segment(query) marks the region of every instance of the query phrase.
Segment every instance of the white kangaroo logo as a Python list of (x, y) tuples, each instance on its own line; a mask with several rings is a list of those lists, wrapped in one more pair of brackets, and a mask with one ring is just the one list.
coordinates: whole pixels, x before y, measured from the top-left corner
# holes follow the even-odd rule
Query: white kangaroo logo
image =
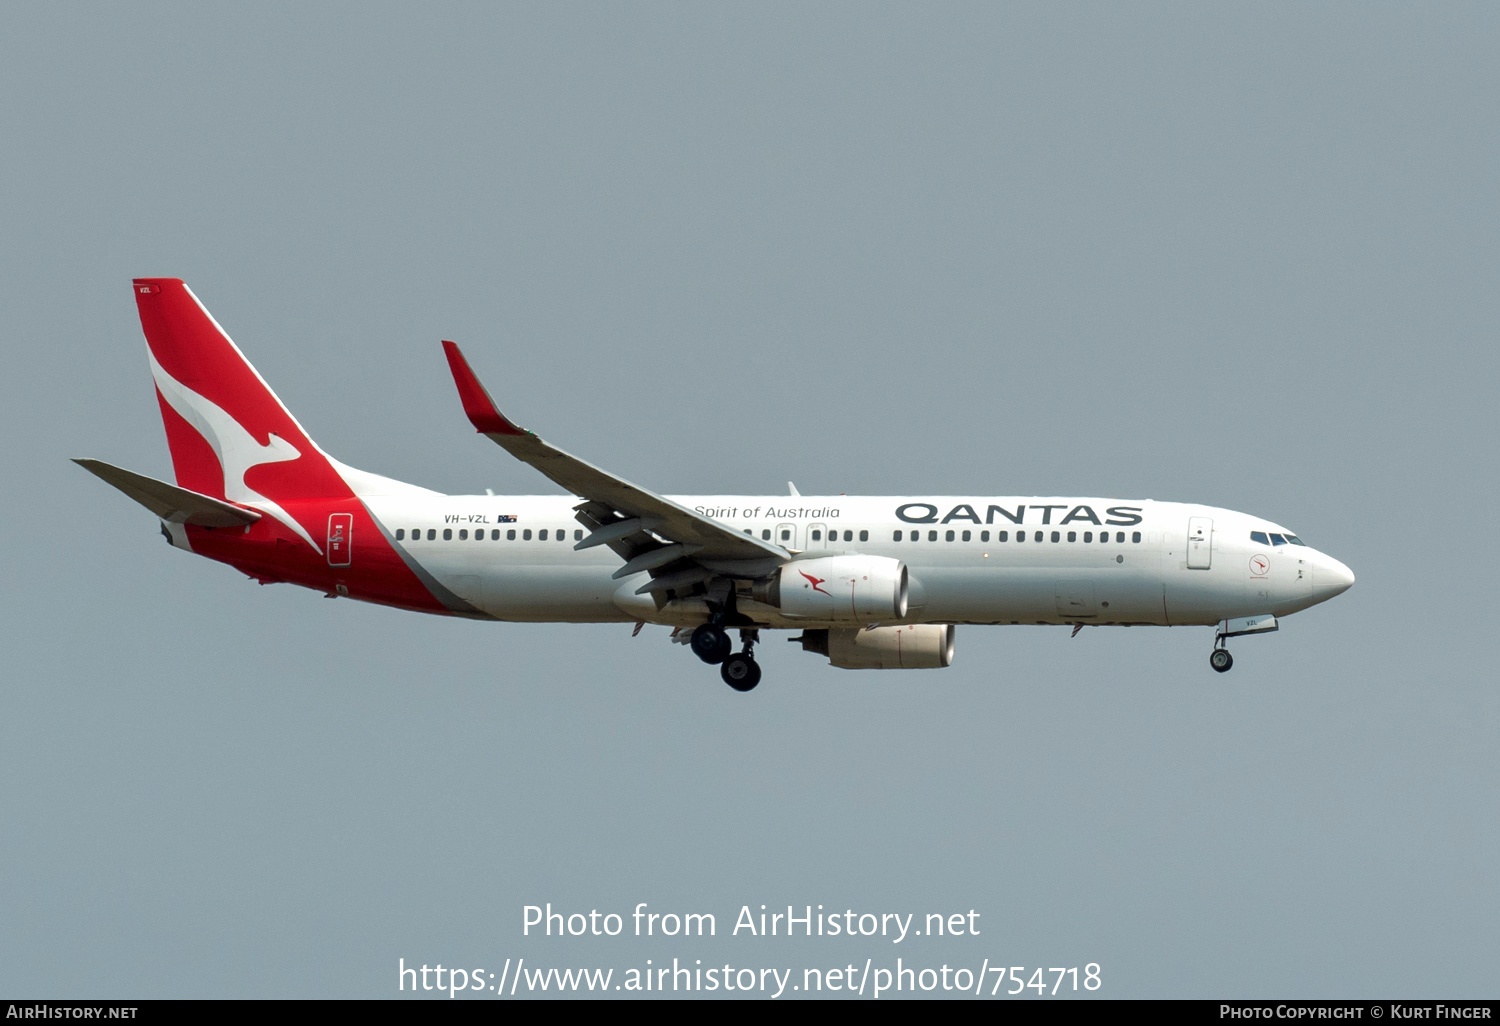
[(320, 555), (323, 551), (302, 526), (275, 502), (249, 488), (245, 481), (246, 472), (257, 465), (299, 459), (302, 454), (296, 447), (273, 432), (269, 433), (269, 444), (263, 446), (248, 431), (223, 409), (175, 379), (162, 368), (148, 348), (151, 370), (157, 387), (170, 406), (200, 433), (213, 449), (223, 469), (225, 499), (258, 509), (278, 520), (301, 537)]

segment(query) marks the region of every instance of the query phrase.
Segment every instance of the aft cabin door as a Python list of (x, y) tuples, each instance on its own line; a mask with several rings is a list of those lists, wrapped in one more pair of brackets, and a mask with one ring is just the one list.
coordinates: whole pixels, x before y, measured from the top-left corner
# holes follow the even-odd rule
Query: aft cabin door
[(351, 562), (352, 530), (352, 514), (344, 513), (336, 513), (329, 516), (327, 543), (327, 560), (329, 565), (335, 567), (349, 566)]
[(1213, 527), (1212, 518), (1194, 517), (1189, 520), (1187, 551), (1187, 569), (1211, 569), (1211, 551)]

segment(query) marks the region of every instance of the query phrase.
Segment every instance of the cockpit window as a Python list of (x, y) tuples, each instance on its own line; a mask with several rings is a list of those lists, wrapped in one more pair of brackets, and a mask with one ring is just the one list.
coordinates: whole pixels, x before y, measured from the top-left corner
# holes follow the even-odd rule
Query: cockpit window
[(1301, 541), (1298, 537), (1288, 534), (1286, 537), (1287, 541), (1294, 545), (1303, 546), (1305, 547), (1305, 543)]
[(1273, 546), (1278, 546), (1286, 544), (1286, 539), (1280, 534), (1273, 533), (1269, 536)]
[(1250, 537), (1252, 541), (1265, 545), (1270, 544), (1266, 533), (1261, 531), (1250, 531)]

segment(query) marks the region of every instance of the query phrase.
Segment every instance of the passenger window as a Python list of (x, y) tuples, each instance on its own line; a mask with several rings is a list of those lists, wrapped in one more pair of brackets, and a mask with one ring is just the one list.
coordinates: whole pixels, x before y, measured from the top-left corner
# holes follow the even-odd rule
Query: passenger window
[(395, 533), (395, 538), (399, 541), (404, 540), (405, 529), (398, 528)]
[(990, 542), (990, 532), (987, 530), (985, 530), (980, 533), (980, 540), (983, 542)]
[(770, 540), (771, 536), (771, 533), (769, 529), (762, 529), (762, 540)]
[(815, 529), (811, 531), (811, 541), (817, 541), (821, 540), (821, 532)]
[(789, 541), (791, 536), (789, 530), (781, 530), (780, 535), (780, 540), (784, 542)]
[(955, 540), (955, 531), (950, 529), (946, 531), (945, 535), (946, 541), (951, 542)]
[(1132, 543), (1140, 543), (1142, 539), (1142, 535), (1141, 532), (1137, 531), (1132, 533)]
[(436, 529), (428, 529), (427, 536), (428, 541), (435, 540), (436, 536)]
[(1273, 546), (1278, 546), (1286, 544), (1285, 538), (1279, 534), (1273, 533), (1269, 535)]
[(501, 536), (501, 531), (498, 529), (493, 529), (491, 533), (491, 540), (496, 541), (500, 540)]
[(581, 541), (583, 537), (583, 531), (580, 529), (576, 529), (574, 532), (574, 541)]
[(538, 540), (543, 541), (548, 540), (548, 529), (540, 529), (538, 533)]
[(516, 529), (508, 529), (506, 535), (506, 540), (516, 540)]
[(1260, 544), (1265, 545), (1269, 544), (1269, 540), (1266, 533), (1261, 531), (1251, 531), (1250, 536), (1251, 540)]
[(1093, 533), (1087, 530), (1084, 534), (1083, 539), (1085, 543), (1092, 543), (1093, 539)]
[[(938, 533), (935, 529), (928, 532), (928, 540), (935, 542), (937, 539)], [(950, 533), (950, 541), (951, 539), (951, 531)]]
[(453, 533), (451, 529), (443, 529), (443, 538), (446, 542), (446, 540), (451, 540)]
[(893, 541), (898, 542), (902, 541), (903, 532), (899, 530), (893, 532)]
[(1000, 542), (1007, 542), (1009, 539), (1008, 531), (1003, 530), (996, 533), (996, 540)]
[(859, 533), (859, 539), (862, 543), (869, 540), (869, 534), (868, 530), (861, 530)]
[(1075, 531), (1069, 531), (1067, 534), (1067, 541), (1071, 543), (1077, 541), (1077, 535)]
[(1051, 531), (1051, 542), (1056, 543), (1060, 541), (1060, 532), (1056, 531)]
[(962, 532), (961, 540), (967, 542), (971, 540), (971, 533), (968, 529)]
[(459, 534), (459, 540), (468, 540), (468, 533), (467, 529), (460, 529)]
[(567, 542), (567, 533), (565, 529), (557, 529), (555, 533), (556, 540), (560, 542)]
[(1027, 537), (1026, 533), (1023, 531), (1018, 531), (1016, 534), (1016, 542), (1025, 542)]
[(1116, 532), (1116, 543), (1124, 543), (1125, 539), (1125, 535), (1124, 532)]
[(531, 529), (524, 529), (522, 536), (523, 540), (531, 540), (532, 536), (532, 532)]

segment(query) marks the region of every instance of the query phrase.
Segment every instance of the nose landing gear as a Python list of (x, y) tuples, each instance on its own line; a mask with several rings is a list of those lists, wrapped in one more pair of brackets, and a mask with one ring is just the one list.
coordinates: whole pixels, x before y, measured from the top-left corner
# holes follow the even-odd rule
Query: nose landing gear
[(1210, 659), (1210, 665), (1216, 671), (1221, 673), (1226, 672), (1233, 666), (1233, 658), (1230, 652), (1224, 648), (1216, 648), (1211, 652)]

